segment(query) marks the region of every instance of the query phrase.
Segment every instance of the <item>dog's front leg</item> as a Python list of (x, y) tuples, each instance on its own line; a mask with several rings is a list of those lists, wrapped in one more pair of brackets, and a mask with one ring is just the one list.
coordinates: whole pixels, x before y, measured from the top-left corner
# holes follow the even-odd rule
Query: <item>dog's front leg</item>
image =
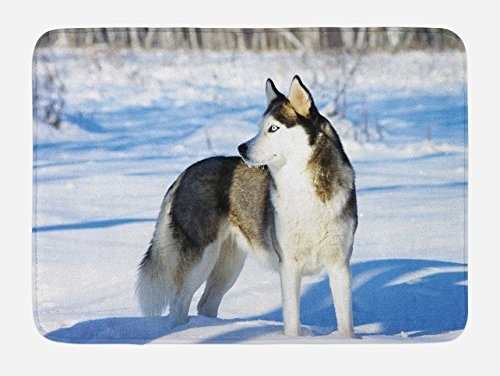
[(354, 333), (353, 324), (352, 301), (352, 290), (351, 273), (349, 261), (339, 260), (335, 264), (330, 267), (328, 271), (331, 289), (335, 308), (338, 327), (338, 334), (340, 337), (357, 338)]
[(301, 274), (296, 260), (290, 259), (283, 259), (280, 264), (280, 270), (281, 286), (283, 310), (284, 328), (284, 334), (288, 336), (300, 336), (300, 296)]

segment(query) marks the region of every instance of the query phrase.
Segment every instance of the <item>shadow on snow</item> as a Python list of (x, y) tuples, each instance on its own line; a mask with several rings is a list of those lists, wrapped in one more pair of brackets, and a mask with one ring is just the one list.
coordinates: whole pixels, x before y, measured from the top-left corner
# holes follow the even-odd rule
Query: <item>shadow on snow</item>
[[(410, 336), (418, 336), (442, 333), (464, 329), (467, 318), (467, 276), (466, 265), (447, 262), (405, 259), (360, 262), (353, 264), (353, 301), (355, 326), (359, 332), (362, 325), (372, 326), (372, 330), (361, 334), (368, 335), (397, 335), (403, 332)], [(147, 343), (171, 333), (198, 327), (228, 325), (236, 323), (248, 323), (259, 320), (259, 325), (252, 327), (238, 327), (231, 331), (198, 340), (194, 338), (193, 342), (213, 343), (236, 342), (257, 338), (273, 332), (282, 332), (282, 312), (281, 307), (258, 316), (235, 319), (211, 319), (191, 316), (189, 323), (172, 331), (168, 331), (168, 317), (149, 318), (139, 317), (115, 317), (81, 322), (71, 327), (58, 329), (45, 336), (56, 341), (78, 343)], [(304, 292), (301, 299), (301, 324), (326, 328), (331, 332), (337, 328), (328, 280), (327, 277)]]
[(76, 223), (33, 227), (32, 231), (33, 233), (46, 232), (58, 231), (73, 230), (96, 229), (106, 228), (123, 225), (135, 223), (150, 222), (156, 222), (156, 218), (123, 218), (121, 219), (117, 219), (94, 221)]

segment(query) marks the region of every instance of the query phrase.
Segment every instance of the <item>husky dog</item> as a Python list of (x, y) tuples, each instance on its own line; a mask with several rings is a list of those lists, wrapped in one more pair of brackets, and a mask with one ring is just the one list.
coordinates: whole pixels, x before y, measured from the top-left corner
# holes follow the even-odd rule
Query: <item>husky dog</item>
[(247, 251), (252, 253), (265, 263), (280, 271), (285, 335), (298, 336), (301, 332), (299, 313), (301, 276), (327, 270), (334, 302), (339, 336), (354, 338), (352, 307), (350, 260), (357, 223), (357, 212), (354, 172), (334, 128), (318, 111), (309, 91), (296, 75), (292, 80), (288, 97), (279, 92), (269, 78), (266, 83), (267, 109), (263, 115), (258, 135), (237, 147), (241, 157), (214, 157), (197, 162), (186, 169), (170, 187), (163, 201), (151, 244), (140, 265), (136, 291), (144, 315), (159, 316), (169, 307), (169, 325), (173, 327), (186, 323), (193, 294), (206, 280), (206, 287), (197, 307), (200, 315), (216, 317), (223, 296), (235, 282), (242, 268)]

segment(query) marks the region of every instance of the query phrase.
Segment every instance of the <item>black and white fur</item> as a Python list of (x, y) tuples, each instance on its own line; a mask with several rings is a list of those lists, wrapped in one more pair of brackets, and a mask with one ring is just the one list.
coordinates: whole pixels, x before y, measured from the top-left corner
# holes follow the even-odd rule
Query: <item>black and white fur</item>
[(198, 314), (215, 318), (222, 298), (238, 277), (248, 251), (280, 272), (285, 335), (300, 336), (299, 308), (301, 276), (327, 270), (334, 302), (339, 336), (354, 337), (353, 323), (350, 261), (357, 222), (357, 214), (354, 173), (336, 132), (327, 120), (316, 109), (311, 95), (297, 75), (291, 82), (288, 98), (279, 92), (269, 78), (266, 83), (267, 109), (263, 115), (258, 135), (238, 147), (241, 157), (216, 157), (203, 160), (187, 168), (169, 189), (163, 201), (151, 244), (140, 265), (136, 292), (144, 315), (162, 315), (168, 306), (170, 327), (186, 323), (193, 294), (206, 281), (206, 287), (198, 305)]

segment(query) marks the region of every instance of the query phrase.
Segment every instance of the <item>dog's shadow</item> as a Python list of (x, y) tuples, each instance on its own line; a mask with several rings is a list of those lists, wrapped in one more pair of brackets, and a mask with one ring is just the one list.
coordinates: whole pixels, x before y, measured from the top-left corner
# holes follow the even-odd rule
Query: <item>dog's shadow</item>
[[(442, 333), (464, 329), (467, 318), (467, 276), (466, 265), (447, 262), (399, 259), (362, 262), (353, 264), (353, 296), (354, 318), (356, 331), (364, 335), (391, 335), (418, 336)], [(248, 323), (254, 320), (260, 320), (259, 326), (237, 325), (238, 329), (209, 337), (198, 340), (205, 343), (236, 342), (262, 337), (270, 334), (277, 335), (282, 331), (282, 313), (280, 308), (260, 315), (238, 319), (214, 319), (191, 317), (189, 323), (170, 331), (167, 317), (146, 318), (142, 317), (115, 317), (81, 322), (67, 328), (62, 328), (46, 334), (47, 338), (61, 342), (84, 343), (147, 343), (166, 336), (166, 338), (183, 330), (192, 329), (190, 342), (196, 342), (196, 328), (233, 324), (240, 322)], [(323, 328), (312, 334), (323, 334), (324, 328), (333, 331), (337, 327), (328, 279), (327, 277), (304, 292), (301, 299), (301, 324)], [(263, 320), (270, 322), (262, 325)]]

